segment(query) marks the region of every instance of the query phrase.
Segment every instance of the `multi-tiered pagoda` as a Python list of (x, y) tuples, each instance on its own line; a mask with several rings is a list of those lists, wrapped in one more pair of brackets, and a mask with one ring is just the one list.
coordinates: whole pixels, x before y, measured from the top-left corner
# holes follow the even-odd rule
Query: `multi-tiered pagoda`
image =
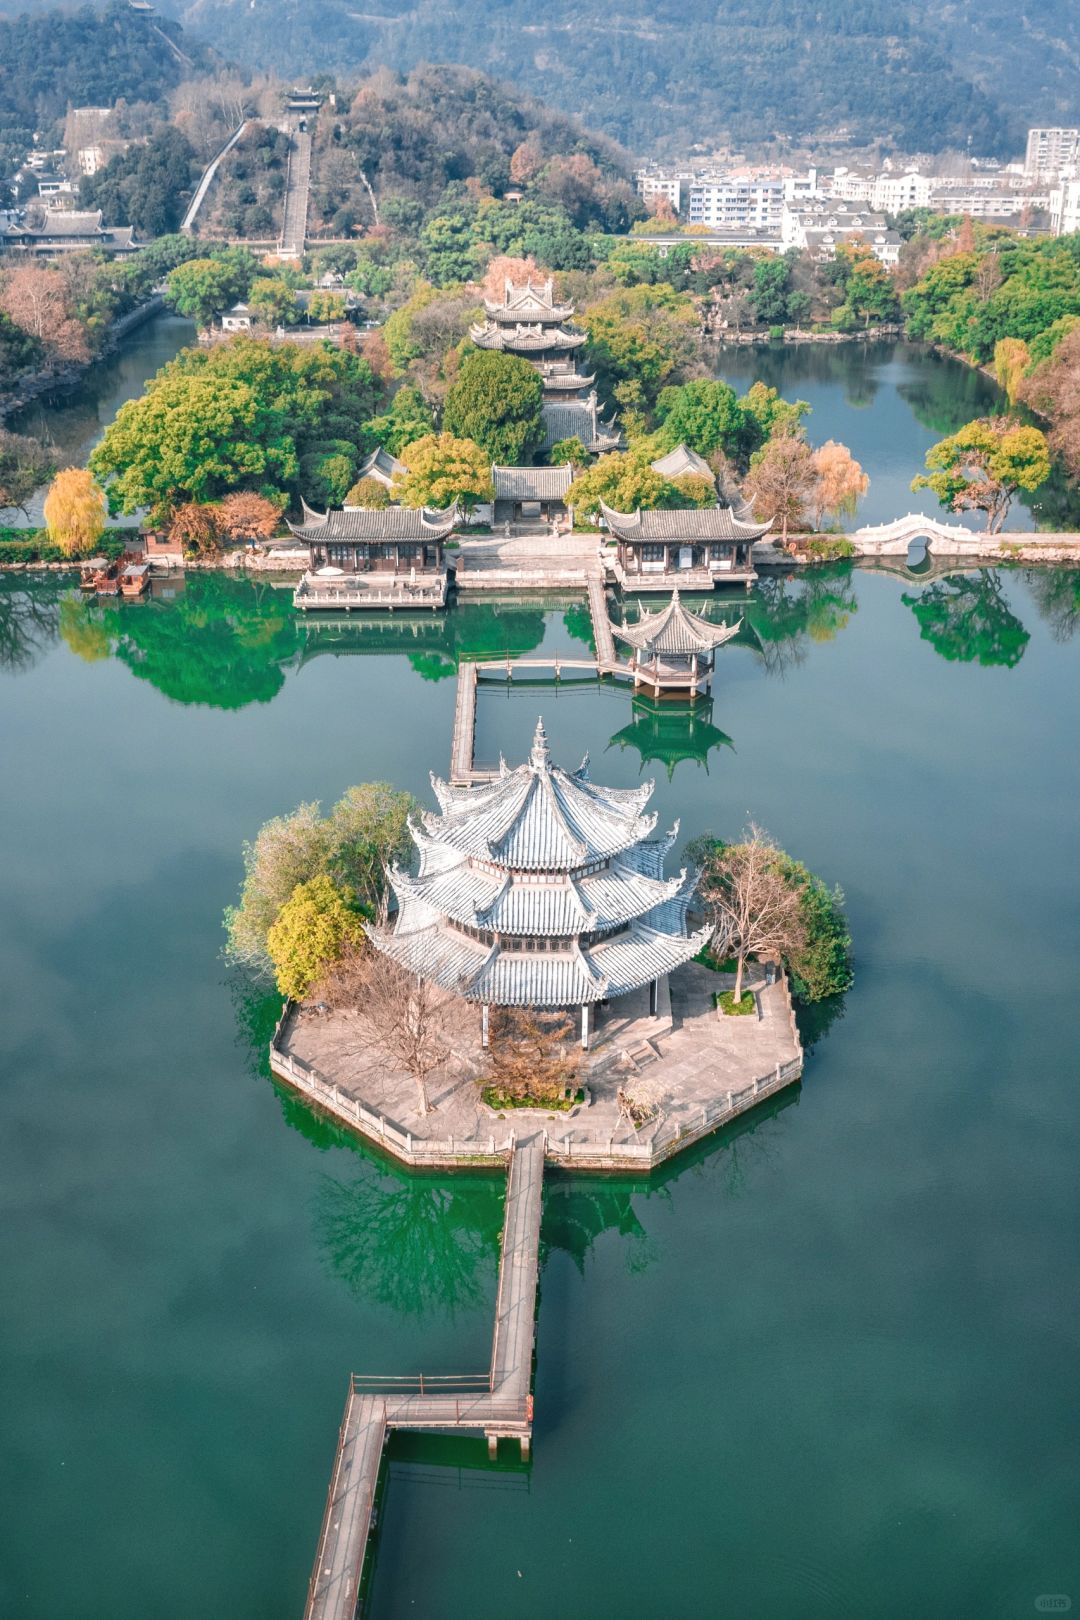
[(526, 359), (539, 371), (544, 385), (545, 399), (554, 400), (580, 397), (593, 384), (595, 377), (577, 372), (574, 354), (586, 341), (586, 335), (566, 326), (574, 312), (572, 304), (557, 304), (554, 300), (553, 280), (549, 277), (543, 284), (535, 285), (530, 281), (521, 286), (505, 280), (503, 301), (485, 300), (486, 321), (471, 328), (472, 341), (482, 348), (511, 353)]
[(431, 776), (441, 813), (426, 813), (410, 829), (420, 857), (416, 877), (396, 867), (389, 873), (399, 907), (394, 924), (371, 934), (375, 945), (412, 972), (481, 1005), (485, 1045), (490, 1006), (581, 1009), (581, 1044), (588, 1046), (591, 1006), (649, 986), (651, 1012), (656, 1013), (658, 981), (702, 949), (710, 930), (688, 935), (686, 913), (695, 880), (684, 871), (667, 879), (662, 870), (679, 828), (654, 838), (657, 816), (646, 811), (653, 783), (630, 789), (603, 788), (591, 782), (587, 759), (572, 773), (551, 763), (543, 723), (538, 722), (528, 762), (512, 770), (502, 761), (498, 776), (480, 785), (458, 788)]

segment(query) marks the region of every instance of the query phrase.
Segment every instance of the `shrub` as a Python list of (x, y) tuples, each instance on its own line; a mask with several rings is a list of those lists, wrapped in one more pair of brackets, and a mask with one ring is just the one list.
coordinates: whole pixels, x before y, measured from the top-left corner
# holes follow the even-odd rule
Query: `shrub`
[(725, 1015), (732, 1016), (745, 1016), (753, 1013), (756, 1009), (756, 1002), (753, 994), (748, 990), (743, 992), (737, 1004), (732, 990), (718, 993), (715, 997), (716, 1004)]

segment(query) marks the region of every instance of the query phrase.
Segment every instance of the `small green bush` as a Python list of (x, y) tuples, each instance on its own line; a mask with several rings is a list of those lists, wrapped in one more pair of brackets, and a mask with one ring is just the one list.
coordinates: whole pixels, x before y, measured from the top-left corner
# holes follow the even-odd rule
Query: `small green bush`
[(740, 999), (736, 1004), (733, 991), (726, 991), (715, 994), (715, 1003), (726, 1016), (748, 1016), (756, 1011), (756, 1003), (752, 992), (745, 990)]
[[(65, 562), (78, 567), (79, 557), (70, 557), (58, 546), (49, 541), (45, 529), (24, 529), (4, 527), (0, 529), (0, 568), (12, 563)], [(135, 536), (134, 530), (114, 528), (105, 531), (94, 545), (91, 555), (117, 558)]]
[(839, 536), (823, 536), (810, 539), (806, 544), (805, 549), (808, 556), (815, 560), (830, 561), (854, 557), (856, 549), (854, 544), (847, 536)]
[[(499, 1110), (522, 1108), (541, 1108), (549, 1110), (568, 1111), (584, 1101), (584, 1090), (580, 1087), (571, 1094), (568, 1090), (561, 1098), (553, 1099), (549, 1096), (541, 1098), (529, 1096), (517, 1097), (496, 1086), (490, 1085), (482, 1088), (481, 1094), (482, 1102), (488, 1107)], [(499, 1117), (503, 1117), (501, 1111)]]

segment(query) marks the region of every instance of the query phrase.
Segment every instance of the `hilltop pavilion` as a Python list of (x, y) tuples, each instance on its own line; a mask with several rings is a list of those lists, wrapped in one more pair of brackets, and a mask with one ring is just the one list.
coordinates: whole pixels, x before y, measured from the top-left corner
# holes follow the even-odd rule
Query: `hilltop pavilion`
[(733, 625), (715, 625), (684, 607), (677, 588), (667, 606), (654, 613), (644, 611), (636, 622), (612, 627), (613, 635), (632, 647), (631, 665), (635, 687), (644, 686), (657, 698), (664, 692), (695, 696), (710, 684), (713, 671), (715, 650), (735, 637), (741, 627), (741, 618)]
[(394, 866), (389, 874), (399, 909), (390, 927), (370, 930), (373, 943), (408, 970), (481, 1005), (485, 1046), (490, 1006), (580, 1010), (582, 1047), (589, 1047), (591, 1007), (649, 986), (651, 1014), (657, 1012), (659, 981), (703, 948), (710, 930), (688, 934), (686, 916), (696, 878), (685, 871), (666, 879), (662, 867), (679, 831), (677, 823), (664, 837), (653, 837), (657, 816), (646, 812), (653, 782), (631, 789), (604, 788), (591, 783), (587, 758), (571, 773), (551, 763), (543, 722), (538, 721), (528, 761), (512, 770), (504, 760), (492, 781), (457, 788), (431, 775), (440, 813), (425, 813), (409, 827), (420, 856), (418, 876)]
[(540, 372), (546, 399), (577, 398), (591, 387), (596, 378), (578, 372), (572, 355), (586, 342), (586, 335), (566, 325), (574, 313), (572, 305), (555, 303), (552, 277), (544, 282), (536, 285), (529, 281), (521, 287), (506, 279), (502, 301), (485, 299), (485, 321), (471, 328), (470, 336), (479, 348), (511, 353), (526, 359)]

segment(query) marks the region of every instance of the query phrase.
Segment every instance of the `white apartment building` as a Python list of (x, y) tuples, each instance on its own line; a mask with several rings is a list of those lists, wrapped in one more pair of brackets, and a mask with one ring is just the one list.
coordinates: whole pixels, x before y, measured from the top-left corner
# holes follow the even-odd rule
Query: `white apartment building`
[(865, 171), (858, 171), (842, 167), (834, 170), (825, 187), (830, 196), (838, 200), (853, 202), (871, 202), (877, 177)]
[(666, 197), (673, 211), (678, 214), (682, 206), (683, 188), (685, 180), (690, 177), (679, 174), (673, 175), (663, 171), (652, 172), (642, 169), (635, 177), (638, 191), (646, 203), (658, 196)]
[(930, 205), (935, 211), (945, 214), (963, 214), (978, 218), (1002, 219), (1018, 217), (1027, 209), (1044, 212), (1049, 206), (1049, 193), (1017, 190), (996, 181), (992, 187), (986, 187), (968, 180), (950, 181), (941, 180), (933, 182)]
[(718, 229), (737, 228), (779, 229), (784, 206), (784, 181), (782, 177), (747, 174), (735, 174), (694, 179), (687, 188), (687, 217), (690, 223), (698, 223)]
[(1024, 173), (1028, 181), (1057, 177), (1063, 168), (1080, 160), (1080, 128), (1034, 128), (1029, 130), (1024, 165)]
[(1049, 208), (1051, 229), (1054, 235), (1058, 236), (1080, 232), (1080, 180), (1072, 179), (1062, 182), (1049, 193)]
[(910, 209), (930, 207), (933, 182), (916, 171), (910, 171), (902, 174), (882, 173), (875, 177), (871, 198), (871, 204), (875, 211), (895, 215)]

